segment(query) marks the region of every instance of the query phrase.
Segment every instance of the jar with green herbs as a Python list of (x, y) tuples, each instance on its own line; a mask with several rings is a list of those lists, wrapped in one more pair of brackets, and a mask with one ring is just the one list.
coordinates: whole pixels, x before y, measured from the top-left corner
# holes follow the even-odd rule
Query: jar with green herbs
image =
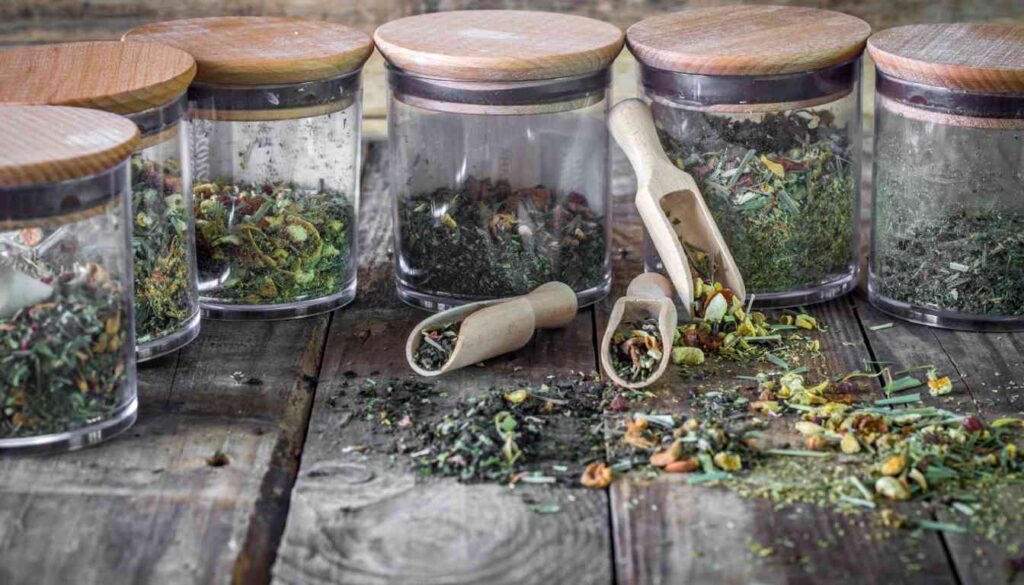
[[(870, 28), (864, 21), (841, 13), (807, 8), (764, 6), (733, 6), (687, 10), (646, 19), (627, 30), (627, 44), (640, 63), (640, 93), (650, 106), (664, 148), (672, 162), (693, 176), (742, 274), (748, 291), (758, 307), (785, 307), (825, 301), (850, 292), (857, 283), (860, 123), (859, 62)], [(649, 241), (644, 256), (648, 269), (658, 270), (661, 262)]]
[(609, 293), (611, 278), (608, 250), (610, 218), (607, 116), (611, 63), (622, 47), (623, 33), (612, 25), (583, 17), (527, 11), (486, 10), (444, 12), (403, 18), (380, 27), (375, 34), (376, 44), (388, 62), (390, 186), (395, 212), (395, 276), (400, 299), (415, 306), (435, 310), (484, 299), (523, 295), (548, 281), (562, 281), (573, 289), (581, 305), (593, 303)]
[(136, 28), (125, 35), (126, 42), (163, 42), (192, 54), (199, 69), (189, 90), (193, 185), (200, 300), (204, 317), (224, 319), (283, 319), (318, 314), (346, 305), (356, 293), (356, 249), (361, 113), (361, 68), (373, 48), (369, 36), (338, 24), (293, 18), (259, 17), (216, 17), (165, 22)]
[(871, 37), (867, 46), (876, 65), (875, 145), (872, 242), (869, 277), (869, 301), (878, 308), (897, 317), (939, 327), (975, 330), (1024, 330), (1024, 24), (953, 24), (910, 26), (886, 30)]
[(120, 114), (135, 122), (143, 136), (131, 160), (133, 255), (135, 290), (135, 323), (138, 360), (145, 361), (178, 350), (199, 336), (200, 322), (191, 192), (185, 116), (187, 106), (185, 92), (196, 71), (194, 59), (183, 51), (158, 44), (126, 44), (115, 40), (20, 47), (4, 52), (0, 62), (0, 102), (87, 107)]
[(133, 425), (137, 412), (132, 287), (130, 157), (138, 145), (139, 133), (134, 123), (113, 114), (82, 108), (0, 105), (0, 453), (76, 449), (109, 439)]

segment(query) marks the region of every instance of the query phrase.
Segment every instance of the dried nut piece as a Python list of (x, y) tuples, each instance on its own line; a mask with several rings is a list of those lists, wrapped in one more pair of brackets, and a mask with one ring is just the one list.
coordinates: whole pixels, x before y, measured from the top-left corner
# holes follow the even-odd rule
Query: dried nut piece
[(689, 457), (669, 464), (664, 467), (664, 471), (667, 473), (688, 473), (698, 470), (701, 466), (699, 460), (695, 457)]
[(643, 449), (651, 449), (655, 447), (657, 443), (653, 440), (644, 434), (648, 427), (648, 422), (643, 419), (632, 419), (627, 421), (627, 429), (624, 436), (624, 441), (628, 444), (636, 448)]
[(671, 463), (678, 461), (682, 457), (683, 451), (683, 445), (682, 441), (676, 440), (669, 447), (661, 449), (651, 455), (650, 460), (651, 465), (658, 467), (664, 467)]
[(819, 451), (826, 449), (828, 443), (824, 436), (820, 435), (812, 435), (805, 438), (805, 445), (808, 450)]
[(585, 487), (595, 489), (602, 489), (610, 485), (612, 478), (612, 471), (605, 463), (594, 462), (587, 466), (581, 478), (581, 484)]
[(739, 471), (742, 467), (742, 462), (740, 456), (736, 454), (725, 452), (719, 452), (714, 456), (713, 461), (716, 466), (725, 471)]
[(694, 366), (703, 364), (705, 360), (705, 356), (702, 350), (697, 347), (689, 347), (681, 346), (672, 348), (672, 363), (678, 365), (692, 365)]
[(856, 437), (851, 433), (846, 433), (841, 440), (840, 447), (843, 453), (850, 454), (854, 454), (860, 452), (861, 446)]
[(810, 421), (799, 421), (794, 425), (796, 430), (802, 434), (807, 436), (820, 435), (826, 430), (822, 426)]
[(875, 491), (881, 495), (892, 500), (907, 500), (910, 496), (909, 490), (897, 479), (893, 477), (886, 476), (878, 479), (875, 484)]
[(883, 463), (881, 469), (881, 473), (886, 476), (896, 476), (900, 474), (907, 465), (907, 458), (902, 455), (894, 455), (886, 459)]
[(928, 491), (928, 485), (927, 481), (925, 477), (918, 469), (913, 468), (908, 472), (908, 477), (916, 483), (920, 487), (922, 491)]

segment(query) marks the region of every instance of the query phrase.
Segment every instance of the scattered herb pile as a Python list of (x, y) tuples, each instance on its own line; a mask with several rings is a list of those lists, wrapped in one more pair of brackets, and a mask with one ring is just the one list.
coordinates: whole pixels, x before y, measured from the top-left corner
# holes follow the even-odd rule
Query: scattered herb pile
[(654, 318), (649, 318), (630, 323), (614, 334), (611, 340), (610, 354), (615, 372), (621, 379), (630, 382), (641, 382), (647, 379), (658, 367), (662, 359), (664, 350), (662, 346), (658, 320)]
[(603, 218), (590, 207), (586, 197), (578, 193), (559, 194), (543, 186), (513, 190), (507, 180), (476, 179), (471, 177), (458, 189), (444, 188), (399, 199), (399, 238), (403, 259), (400, 277), (416, 289), (441, 295), (471, 298), (489, 298), (525, 294), (544, 283), (555, 280), (564, 282), (578, 292), (601, 285), (606, 273), (606, 243)]
[(324, 297), (340, 292), (350, 280), (351, 260), (350, 240), (354, 217), (352, 207), (342, 194), (333, 190), (305, 191), (284, 183), (255, 186), (216, 182), (195, 185), (198, 268), (201, 282), (218, 281), (219, 287), (203, 293), (221, 302), (247, 304), (279, 304)]
[(422, 340), (413, 357), (415, 363), (426, 370), (437, 370), (443, 367), (449, 360), (458, 338), (461, 322), (456, 322), (421, 331)]
[(64, 432), (100, 421), (112, 414), (122, 403), (126, 369), (126, 354), (134, 348), (124, 348), (128, 342), (127, 321), (121, 285), (101, 266), (90, 264), (75, 271), (55, 276), (44, 275), (39, 279), (55, 288), (48, 300), (20, 310), (9, 318), (0, 320), (0, 438), (12, 438)]
[(144, 344), (177, 332), (197, 313), (198, 301), (190, 259), (190, 246), (188, 224), (188, 214), (182, 192), (183, 186), (180, 163), (176, 160), (169, 160), (164, 164), (144, 158), (138, 153), (131, 158), (134, 227), (132, 244), (134, 257), (136, 335), (138, 344)]
[(693, 175), (752, 293), (786, 292), (827, 283), (852, 271), (856, 195), (851, 152), (846, 128), (834, 126), (834, 116), (826, 111), (798, 110), (767, 114), (759, 121), (696, 114), (695, 129), (682, 140), (660, 130), (661, 141), (671, 161)]
[(943, 215), (922, 214), (916, 197), (888, 196), (882, 191), (877, 205), (882, 209), (876, 220), (873, 265), (878, 292), (889, 299), (935, 310), (946, 310), (979, 315), (1024, 315), (1024, 217), (994, 209), (970, 213), (961, 206), (947, 210)]

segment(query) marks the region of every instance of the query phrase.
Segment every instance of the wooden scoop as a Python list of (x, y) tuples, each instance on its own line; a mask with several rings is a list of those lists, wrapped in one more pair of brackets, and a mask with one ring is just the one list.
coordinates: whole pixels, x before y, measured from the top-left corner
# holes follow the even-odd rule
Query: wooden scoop
[[(527, 344), (537, 329), (552, 329), (564, 327), (573, 321), (578, 308), (576, 294), (568, 285), (560, 282), (547, 282), (526, 295), (514, 298), (489, 300), (460, 306), (431, 316), (419, 323), (409, 336), (406, 347), (406, 356), (411, 369), (423, 376), (436, 376), (519, 349)], [(461, 322), (458, 338), (447, 362), (438, 370), (426, 370), (415, 363), (414, 356), (422, 341), (422, 331), (446, 325), (455, 322)]]
[[(617, 300), (610, 315), (609, 320), (602, 342), (600, 357), (601, 364), (608, 377), (618, 385), (627, 388), (641, 388), (653, 383), (665, 372), (671, 357), (671, 352), (677, 321), (677, 313), (676, 306), (672, 299), (673, 293), (672, 283), (659, 273), (642, 273), (631, 281), (625, 296)], [(658, 320), (662, 346), (662, 359), (657, 368), (647, 379), (637, 382), (627, 382), (617, 375), (612, 364), (611, 349), (613, 337), (622, 324), (645, 319), (655, 316)]]
[(691, 269), (682, 244), (686, 243), (716, 257), (714, 279), (732, 291), (741, 301), (745, 301), (745, 288), (741, 274), (692, 176), (677, 168), (663, 152), (649, 107), (638, 99), (628, 99), (617, 104), (610, 113), (609, 124), (612, 134), (632, 164), (638, 184), (635, 202), (642, 220), (678, 295), (683, 302), (687, 320), (693, 320), (693, 285)]

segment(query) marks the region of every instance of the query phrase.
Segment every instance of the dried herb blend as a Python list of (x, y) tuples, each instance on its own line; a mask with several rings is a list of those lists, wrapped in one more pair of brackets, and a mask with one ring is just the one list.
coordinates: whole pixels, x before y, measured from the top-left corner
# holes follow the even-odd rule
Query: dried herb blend
[(612, 366), (619, 377), (629, 382), (640, 382), (646, 380), (658, 367), (663, 356), (664, 349), (661, 342), (658, 320), (654, 317), (627, 324), (614, 334), (611, 341), (611, 350)]
[(410, 267), (403, 274), (416, 289), (444, 295), (471, 298), (489, 298), (525, 294), (543, 283), (558, 279), (579, 292), (597, 286), (604, 280), (606, 269), (606, 243), (603, 218), (590, 207), (585, 196), (577, 193), (559, 194), (543, 186), (513, 190), (508, 181), (470, 178), (459, 189), (444, 188), (399, 199), (399, 237), (404, 263)]
[(42, 275), (38, 279), (54, 287), (49, 299), (18, 311), (11, 316), (0, 320), (0, 437), (11, 438), (64, 432), (108, 418), (118, 407), (126, 373), (127, 320), (121, 287), (100, 265), (90, 265), (58, 276)]
[(436, 370), (441, 368), (448, 362), (458, 339), (461, 322), (454, 322), (430, 329), (426, 329), (421, 332), (422, 340), (420, 345), (413, 357), (415, 363), (426, 370)]
[(826, 111), (796, 110), (765, 115), (760, 121), (711, 116), (695, 119), (696, 129), (682, 141), (660, 130), (663, 147), (676, 165), (693, 175), (744, 277), (748, 290), (755, 293), (785, 292), (826, 283), (852, 271), (856, 201), (855, 180), (846, 127), (835, 127), (832, 114)]
[(188, 214), (182, 192), (183, 185), (179, 160), (169, 160), (164, 164), (144, 158), (137, 153), (131, 160), (134, 229), (132, 245), (134, 257), (135, 311), (137, 342), (143, 344), (179, 331), (195, 314), (198, 307), (192, 269), (190, 265), (190, 234), (188, 228)]
[(195, 185), (195, 196), (198, 264), (201, 282), (222, 281), (218, 288), (205, 294), (224, 302), (246, 304), (279, 304), (328, 296), (342, 291), (348, 282), (351, 265), (350, 233), (354, 216), (352, 207), (341, 193), (327, 189), (311, 192), (283, 183), (254, 186), (216, 182)]
[(995, 209), (970, 212), (961, 204), (940, 215), (923, 215), (912, 197), (892, 197), (880, 192), (878, 204), (881, 212), (876, 220), (885, 224), (876, 226), (873, 263), (878, 291), (887, 298), (916, 306), (981, 315), (1024, 315), (1024, 216)]

